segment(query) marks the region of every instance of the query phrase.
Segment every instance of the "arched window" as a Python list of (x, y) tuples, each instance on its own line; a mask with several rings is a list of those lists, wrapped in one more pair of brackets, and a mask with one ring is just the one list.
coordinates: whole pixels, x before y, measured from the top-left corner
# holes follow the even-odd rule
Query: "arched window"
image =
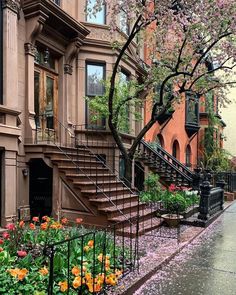
[(164, 140), (162, 135), (160, 134), (158, 134), (156, 140), (156, 141), (159, 146), (164, 147)]
[(177, 140), (176, 139), (173, 143), (172, 150), (172, 154), (175, 158), (179, 160), (180, 150), (179, 144)]
[(186, 165), (187, 167), (191, 167), (191, 149), (190, 145), (187, 145), (185, 153)]

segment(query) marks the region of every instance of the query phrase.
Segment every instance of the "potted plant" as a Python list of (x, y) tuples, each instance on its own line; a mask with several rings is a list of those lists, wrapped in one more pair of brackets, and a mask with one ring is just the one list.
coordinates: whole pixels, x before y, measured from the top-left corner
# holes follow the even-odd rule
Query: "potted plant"
[(183, 219), (183, 215), (182, 215), (186, 210), (188, 206), (188, 204), (185, 198), (182, 194), (177, 192), (175, 193), (168, 191), (166, 191), (162, 198), (162, 202), (165, 213), (160, 216), (166, 221), (166, 223), (171, 227), (178, 226), (180, 222), (181, 219)]

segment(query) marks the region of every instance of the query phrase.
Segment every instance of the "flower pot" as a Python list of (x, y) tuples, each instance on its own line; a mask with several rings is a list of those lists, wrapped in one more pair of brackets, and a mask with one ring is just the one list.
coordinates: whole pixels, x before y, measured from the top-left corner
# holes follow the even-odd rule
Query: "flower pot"
[(183, 219), (183, 216), (178, 214), (165, 214), (161, 215), (161, 216), (170, 228), (171, 227), (177, 227), (180, 223), (181, 219)]

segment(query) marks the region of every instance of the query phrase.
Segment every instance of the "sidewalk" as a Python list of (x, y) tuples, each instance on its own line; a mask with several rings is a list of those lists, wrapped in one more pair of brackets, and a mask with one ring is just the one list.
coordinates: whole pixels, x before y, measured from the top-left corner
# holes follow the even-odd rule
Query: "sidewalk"
[[(140, 237), (139, 246), (139, 252), (141, 253), (139, 273), (136, 271), (126, 276), (116, 288), (114, 291), (110, 291), (109, 294), (120, 295), (133, 295), (137, 289), (138, 289), (159, 270), (161, 269), (183, 249), (188, 245), (196, 238), (201, 234), (211, 230), (217, 222), (223, 215), (217, 219), (217, 220), (206, 229), (197, 227), (189, 226), (182, 226), (179, 240), (179, 244), (176, 238), (164, 238), (160, 237), (157, 233), (153, 232), (152, 235), (144, 236)], [(229, 208), (225, 211), (227, 212), (231, 209), (232, 202), (225, 205)], [(165, 293), (170, 295), (179, 294), (183, 294), (181, 293)], [(149, 293), (155, 295), (157, 294), (164, 295), (164, 293)], [(137, 294), (143, 294), (148, 295), (147, 291)], [(236, 202), (232, 207), (236, 207)], [(186, 293), (182, 293), (185, 295), (191, 295)], [(235, 216), (235, 223), (236, 221), (236, 213)], [(236, 257), (235, 259), (235, 266), (236, 264)], [(236, 238), (236, 234), (234, 233), (234, 234)], [(236, 240), (235, 245), (236, 247)]]

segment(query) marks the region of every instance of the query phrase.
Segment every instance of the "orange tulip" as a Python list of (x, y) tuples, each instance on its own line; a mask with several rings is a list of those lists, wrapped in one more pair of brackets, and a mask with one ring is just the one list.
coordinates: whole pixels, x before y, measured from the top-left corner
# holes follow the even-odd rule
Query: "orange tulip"
[(35, 224), (31, 223), (30, 222), (29, 227), (30, 229), (35, 230), (36, 227)]
[(19, 227), (22, 228), (24, 227), (25, 223), (22, 219), (19, 223)]
[(19, 270), (18, 275), (18, 280), (21, 281), (24, 279), (28, 272), (28, 270), (24, 268), (24, 269)]
[(48, 224), (49, 223), (45, 222), (41, 224), (40, 227), (42, 230), (46, 230), (48, 228)]
[(39, 270), (39, 272), (42, 276), (46, 276), (49, 272), (47, 268), (46, 267), (45, 265), (44, 267)]
[(68, 223), (70, 221), (66, 218), (62, 218), (61, 221), (62, 224), (64, 225)]
[(88, 242), (88, 246), (92, 248), (94, 246), (94, 242), (95, 241), (91, 240)]
[(66, 292), (68, 289), (68, 285), (67, 281), (61, 281), (63, 282), (59, 282), (58, 284), (60, 287), (60, 291), (62, 292)]
[(79, 276), (81, 273), (80, 267), (79, 269), (78, 266), (74, 266), (72, 270), (72, 274), (75, 276)]

